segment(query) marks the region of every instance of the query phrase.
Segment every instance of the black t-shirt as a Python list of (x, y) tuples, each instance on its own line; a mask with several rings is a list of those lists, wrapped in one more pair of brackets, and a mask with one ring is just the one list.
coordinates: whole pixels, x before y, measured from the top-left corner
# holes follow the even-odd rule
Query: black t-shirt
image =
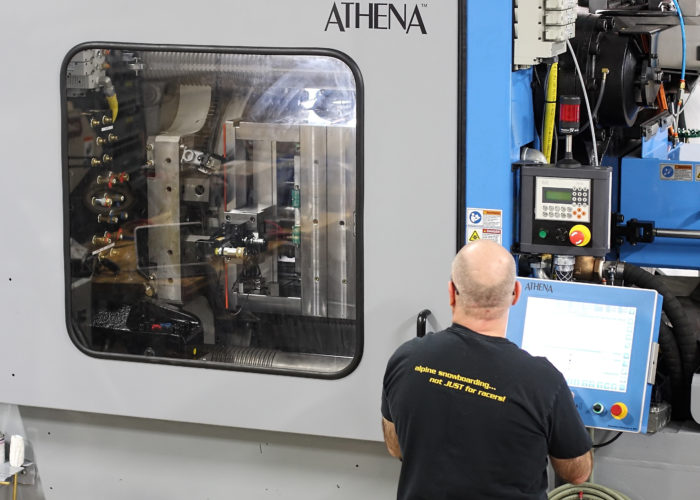
[(531, 356), (507, 339), (482, 335), (456, 324), (444, 331), (409, 341), (398, 348), (389, 361), (384, 379), (382, 402), (382, 416), (395, 424), (403, 459), (397, 497), (401, 500), (504, 499), (546, 499), (546, 467), (548, 454), (563, 459), (578, 457), (592, 448), (590, 438), (581, 420), (562, 374), (545, 358)]

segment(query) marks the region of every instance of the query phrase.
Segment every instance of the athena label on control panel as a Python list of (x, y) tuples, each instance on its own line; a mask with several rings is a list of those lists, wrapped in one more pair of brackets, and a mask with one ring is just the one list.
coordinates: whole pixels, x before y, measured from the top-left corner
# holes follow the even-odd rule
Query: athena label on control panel
[(471, 208), (467, 207), (466, 236), (467, 242), (471, 242), (483, 239), (494, 241), (502, 245), (502, 210), (498, 209)]

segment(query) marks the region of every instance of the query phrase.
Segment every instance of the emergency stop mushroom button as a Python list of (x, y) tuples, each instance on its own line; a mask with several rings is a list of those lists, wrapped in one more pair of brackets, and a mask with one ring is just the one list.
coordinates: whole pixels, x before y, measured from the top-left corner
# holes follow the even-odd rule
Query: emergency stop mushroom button
[(620, 402), (616, 402), (610, 409), (610, 412), (613, 417), (618, 420), (622, 420), (627, 416), (628, 410), (625, 404)]
[(591, 234), (590, 229), (586, 226), (581, 224), (577, 224), (572, 227), (569, 232), (569, 240), (574, 246), (582, 247), (588, 244), (591, 240)]

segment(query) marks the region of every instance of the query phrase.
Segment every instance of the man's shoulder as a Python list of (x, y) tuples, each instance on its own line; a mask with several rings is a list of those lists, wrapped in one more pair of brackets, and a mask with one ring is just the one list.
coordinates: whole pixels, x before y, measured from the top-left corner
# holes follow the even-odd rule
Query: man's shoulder
[(389, 361), (390, 366), (399, 363), (400, 361), (410, 359), (415, 356), (422, 356), (431, 351), (441, 351), (449, 344), (451, 339), (445, 334), (446, 330), (429, 334), (422, 337), (415, 337), (402, 343), (393, 353)]

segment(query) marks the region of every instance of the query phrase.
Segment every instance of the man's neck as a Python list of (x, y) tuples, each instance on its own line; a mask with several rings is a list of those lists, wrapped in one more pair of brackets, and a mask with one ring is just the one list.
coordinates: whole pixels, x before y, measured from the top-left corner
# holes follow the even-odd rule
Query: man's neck
[(453, 314), (453, 323), (461, 325), (477, 333), (488, 336), (497, 337), (506, 337), (507, 316), (494, 319), (481, 319), (462, 314)]

